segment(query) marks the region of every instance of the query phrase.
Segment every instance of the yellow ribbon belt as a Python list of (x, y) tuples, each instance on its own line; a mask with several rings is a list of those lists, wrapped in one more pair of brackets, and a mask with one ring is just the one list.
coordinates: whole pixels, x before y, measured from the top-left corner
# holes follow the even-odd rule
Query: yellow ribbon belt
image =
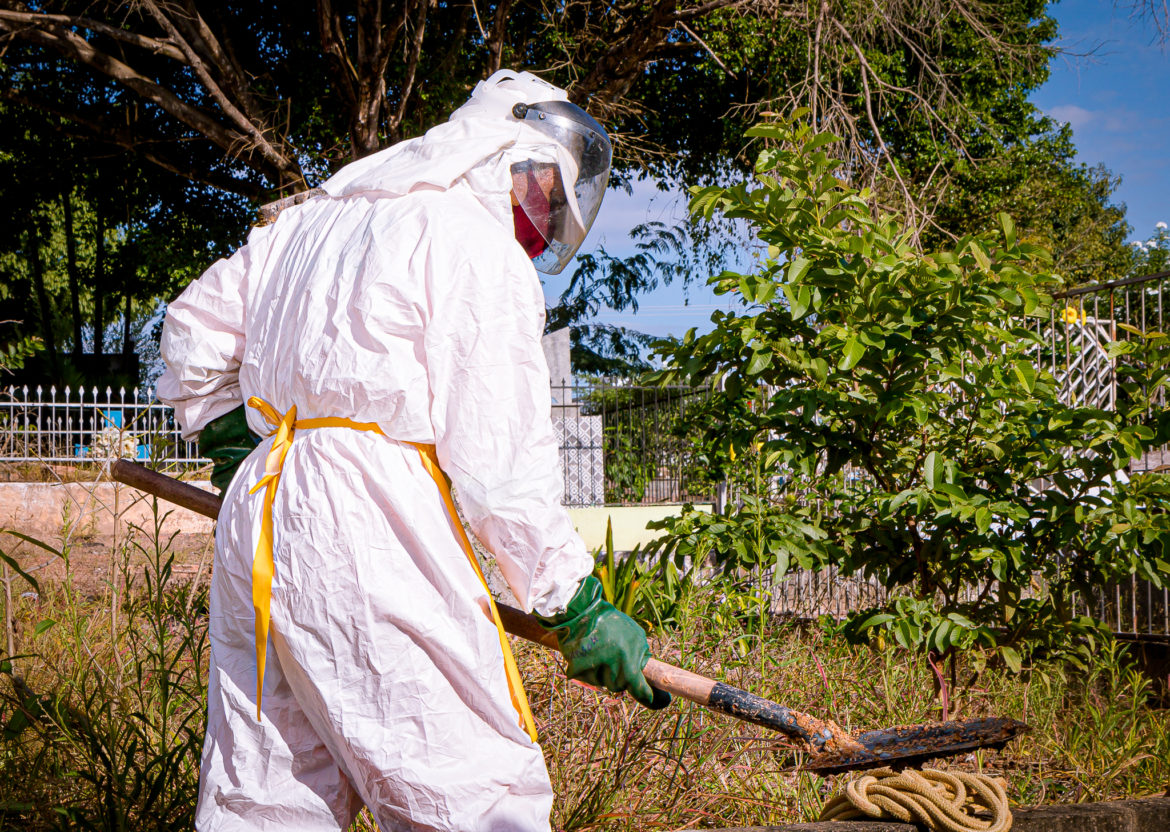
[[(290, 448), (296, 429), (340, 427), (386, 435), (376, 423), (363, 423), (340, 417), (297, 419), (295, 404), (282, 416), (268, 403), (258, 397), (250, 397), (248, 405), (259, 410), (272, 428), (273, 441), (265, 462), (265, 474), (249, 492), (253, 494), (264, 487), (265, 493), (260, 536), (257, 543), (252, 572), (257, 666), (257, 720), (261, 719), (261, 702), (270, 620), (271, 588), (274, 571), (273, 536), (273, 505), (285, 458)], [(435, 448), (431, 445), (406, 442), (419, 451), (423, 465), (438, 487), (460, 545), (484, 587), (498, 632), (512, 702), (520, 717), (519, 723), (535, 743), (538, 736), (517, 666), (492, 595), (465, 531), (458, 518), (447, 477), (439, 465)]]

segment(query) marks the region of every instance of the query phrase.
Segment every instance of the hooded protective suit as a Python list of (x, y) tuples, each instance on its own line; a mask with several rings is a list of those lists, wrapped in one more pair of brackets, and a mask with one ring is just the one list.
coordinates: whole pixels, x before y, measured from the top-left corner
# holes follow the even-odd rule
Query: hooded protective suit
[[(510, 165), (525, 160), (559, 161), (548, 138), (506, 114), (514, 103), (566, 98), (562, 91), (525, 74), (499, 73), (477, 87), (469, 103), (429, 133), (349, 165), (323, 185), (327, 195), (283, 211), (274, 224), (254, 230), (242, 250), (213, 266), (170, 305), (161, 343), (167, 370), (158, 383), (158, 398), (173, 406), (185, 438), (255, 395), (281, 413), (296, 405), (298, 420), (338, 417), (376, 425), (382, 433), (335, 427), (297, 428), (271, 508), (274, 567), (261, 721), (257, 717), (252, 568), (264, 512), (261, 495), (248, 492), (263, 476), (271, 436), (245, 461), (223, 497), (211, 594), (212, 667), (197, 827), (202, 830), (345, 830), (364, 802), (384, 830), (547, 830), (552, 794), (540, 749), (517, 721), (495, 627), (480, 608), (485, 591), (462, 550), (453, 518), (414, 443), (434, 446), (438, 461), (455, 486), (471, 528), (493, 554), (520, 604), (546, 616), (564, 608), (593, 562), (559, 502), (563, 487), (550, 415), (549, 377), (540, 343), (545, 305), (535, 269), (513, 235)], [(249, 410), (249, 426), (262, 436), (274, 430), (259, 410)]]

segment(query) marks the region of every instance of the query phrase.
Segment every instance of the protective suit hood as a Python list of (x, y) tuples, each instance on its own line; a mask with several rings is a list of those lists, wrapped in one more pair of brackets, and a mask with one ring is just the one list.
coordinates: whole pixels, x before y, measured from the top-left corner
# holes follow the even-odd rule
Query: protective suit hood
[[(346, 197), (364, 194), (373, 198), (401, 196), (422, 189), (448, 190), (463, 178), (503, 223), (511, 224), (511, 213), (507, 195), (512, 189), (510, 165), (523, 160), (558, 162), (558, 148), (550, 138), (510, 114), (515, 104), (543, 100), (568, 101), (567, 92), (528, 73), (502, 70), (476, 85), (468, 102), (454, 112), (446, 123), (436, 126), (418, 138), (406, 140), (345, 166), (321, 186), (331, 197)], [(491, 197), (504, 195), (504, 205)]]
[(595, 205), (585, 218), (572, 191), (578, 175), (578, 164), (569, 151), (531, 121), (516, 115), (516, 106), (538, 102), (568, 102), (567, 92), (528, 73), (502, 70), (476, 85), (468, 102), (454, 112), (446, 123), (436, 126), (422, 136), (399, 143), (344, 167), (321, 187), (331, 197), (366, 195), (371, 198), (396, 197), (424, 189), (447, 190), (464, 181), (476, 196), (503, 225), (511, 230), (512, 165), (524, 162), (557, 164), (569, 195), (566, 219), (575, 245), (557, 247), (558, 255), (537, 260), (538, 269), (556, 274), (571, 257), (586, 234), (596, 212)]

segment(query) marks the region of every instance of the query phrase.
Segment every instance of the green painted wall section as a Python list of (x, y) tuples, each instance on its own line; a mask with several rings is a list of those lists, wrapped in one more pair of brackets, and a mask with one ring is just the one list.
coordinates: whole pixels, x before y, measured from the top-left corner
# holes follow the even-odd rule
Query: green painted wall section
[[(569, 508), (568, 511), (577, 530), (590, 550), (604, 548), (608, 520), (612, 520), (615, 549), (619, 551), (631, 550), (639, 545), (645, 545), (661, 534), (646, 528), (648, 522), (676, 515), (682, 510), (680, 505), (650, 505), (646, 506), (605, 506)], [(711, 512), (712, 504), (696, 504), (695, 508), (701, 511)]]

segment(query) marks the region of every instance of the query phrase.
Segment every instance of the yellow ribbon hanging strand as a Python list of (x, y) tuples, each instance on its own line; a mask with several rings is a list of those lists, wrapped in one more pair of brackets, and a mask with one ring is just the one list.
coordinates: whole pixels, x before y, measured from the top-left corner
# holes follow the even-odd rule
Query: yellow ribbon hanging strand
[(296, 409), (295, 404), (282, 418), (268, 403), (257, 397), (250, 397), (248, 405), (258, 409), (269, 423), (275, 426), (272, 444), (265, 461), (265, 474), (249, 491), (253, 495), (261, 488), (265, 489), (260, 531), (252, 567), (252, 591), (255, 616), (255, 644), (257, 663), (257, 721), (261, 720), (262, 689), (266, 663), (266, 651), (270, 621), (271, 586), (274, 572), (273, 537), (273, 505), (285, 458), (291, 445), (296, 423)]
[[(265, 491), (261, 528), (253, 563), (253, 602), (255, 614), (255, 636), (257, 663), (257, 720), (261, 720), (261, 701), (270, 623), (271, 589), (274, 571), (273, 505), (284, 462), (297, 429), (338, 427), (385, 434), (376, 423), (356, 421), (341, 417), (321, 417), (297, 420), (295, 404), (282, 416), (266, 401), (254, 396), (247, 403), (259, 411), (272, 428), (273, 443), (265, 460), (265, 475), (249, 490), (252, 495), (263, 487)], [(435, 482), (446, 507), (460, 545), (480, 580), (487, 596), (500, 641), (511, 698), (520, 718), (519, 724), (525, 729), (533, 742), (537, 741), (537, 732), (517, 665), (487, 582), (456, 511), (448, 479), (440, 467), (434, 445), (405, 442), (419, 451), (424, 467)]]
[(457, 513), (447, 477), (440, 467), (435, 446), (412, 443), (419, 450), (424, 466), (439, 488), (461, 547), (479, 578), (487, 596), (500, 641), (512, 703), (520, 715), (520, 726), (526, 730), (531, 740), (536, 743), (538, 737), (534, 721), (515, 659), (494, 600), (484, 574)]

